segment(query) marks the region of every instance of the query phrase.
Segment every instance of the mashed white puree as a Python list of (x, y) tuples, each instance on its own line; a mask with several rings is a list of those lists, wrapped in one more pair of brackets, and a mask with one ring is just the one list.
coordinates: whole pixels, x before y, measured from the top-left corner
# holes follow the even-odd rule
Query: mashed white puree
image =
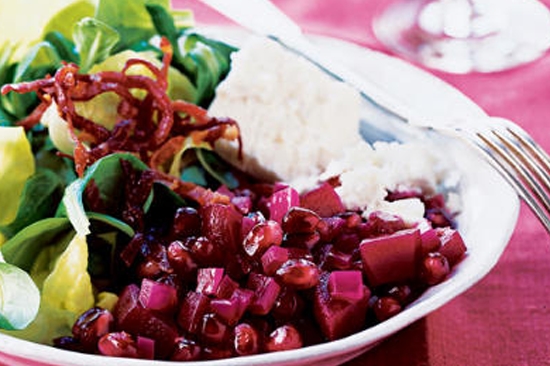
[(418, 143), (377, 143), (373, 148), (362, 140), (359, 134), (360, 101), (358, 93), (350, 87), (331, 78), (306, 61), (286, 50), (276, 43), (265, 39), (254, 38), (233, 55), (231, 71), (225, 81), (218, 87), (216, 96), (209, 110), (212, 116), (230, 116), (239, 123), (244, 146), (244, 161), (237, 160), (237, 144), (223, 141), (215, 147), (222, 156), (245, 171), (261, 178), (282, 180), (302, 190), (311, 187), (319, 181), (339, 175), (341, 186), (337, 189), (347, 209), (361, 208), (367, 213), (376, 210), (382, 210), (402, 216), (406, 221), (420, 221), (424, 213), (424, 205), (416, 198), (393, 203), (383, 201), (388, 191), (403, 185), (434, 189), (448, 173), (440, 160), (427, 148)]
[(236, 144), (221, 143), (216, 148), (232, 162), (256, 176), (287, 181), (319, 175), (334, 157), (340, 155), (343, 149), (359, 142), (358, 127), (360, 101), (358, 93), (350, 87), (334, 80), (306, 61), (285, 50), (277, 43), (260, 38), (254, 38), (233, 55), (231, 71), (226, 79), (218, 88), (209, 112), (215, 116), (229, 116), (237, 120), (241, 128), (245, 156), (242, 162), (238, 162)]

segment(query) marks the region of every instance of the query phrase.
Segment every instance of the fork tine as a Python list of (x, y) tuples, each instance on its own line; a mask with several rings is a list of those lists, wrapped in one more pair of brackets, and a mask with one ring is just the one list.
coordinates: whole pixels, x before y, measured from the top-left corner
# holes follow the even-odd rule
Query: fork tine
[[(542, 185), (541, 190), (548, 190), (550, 186), (550, 175), (544, 165), (548, 162), (535, 154), (535, 150), (520, 136), (519, 136), (512, 131), (508, 129), (506, 131), (512, 135), (514, 139), (507, 138), (496, 131), (492, 131), (523, 163), (528, 170), (535, 175), (535, 176)], [(550, 203), (550, 200), (547, 195), (545, 200)]]
[(550, 181), (550, 157), (525, 131), (517, 126), (508, 126), (507, 128), (510, 133), (513, 134), (522, 145), (531, 152), (531, 153), (539, 162), (544, 170), (545, 177), (547, 183), (546, 184), (550, 186), (547, 181)]
[(550, 198), (548, 194), (550, 190), (550, 160), (545, 152), (534, 141), (527, 133), (520, 128), (506, 121), (502, 123), (495, 119), (495, 125), (492, 124), (482, 131), (478, 128), (474, 131), (468, 131), (469, 140), (473, 143), (489, 157), (489, 161), (517, 191), (520, 196), (535, 213), (550, 234)]

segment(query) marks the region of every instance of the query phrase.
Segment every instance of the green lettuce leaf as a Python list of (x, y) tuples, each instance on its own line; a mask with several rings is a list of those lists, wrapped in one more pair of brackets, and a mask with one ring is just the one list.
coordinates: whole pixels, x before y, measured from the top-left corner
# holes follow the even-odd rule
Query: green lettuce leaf
[(42, 34), (42, 38), (45, 38), (49, 33), (56, 32), (60, 33), (63, 36), (68, 39), (72, 38), (74, 25), (81, 19), (94, 16), (96, 9), (93, 0), (80, 0), (72, 3), (63, 8), (54, 15), (48, 22), (44, 28)]
[(32, 176), (28, 179), (21, 194), (16, 217), (9, 225), (0, 226), (0, 230), (8, 239), (27, 226), (42, 219), (55, 215), (55, 209), (58, 205), (62, 197), (64, 188), (61, 179), (57, 174), (50, 170), (43, 169)]
[(147, 165), (138, 158), (131, 154), (127, 153), (118, 153), (109, 155), (99, 160), (88, 168), (84, 176), (72, 183), (66, 188), (62, 203), (56, 215), (68, 217), (76, 231), (81, 235), (85, 235), (89, 234), (89, 230), (90, 222), (86, 212), (86, 206), (84, 198), (84, 193), (87, 185), (91, 183), (95, 185), (99, 193), (98, 199), (101, 200), (101, 206), (106, 208), (107, 212), (113, 213), (112, 216), (116, 218), (120, 210), (120, 204), (123, 192), (121, 189), (123, 183), (124, 175), (120, 162), (123, 159), (129, 161), (135, 169), (142, 170), (148, 169)]
[(81, 72), (85, 73), (95, 64), (102, 61), (108, 57), (120, 39), (119, 33), (113, 28), (106, 23), (102, 22), (94, 18), (88, 17), (80, 20), (75, 26), (73, 36), (77, 51), (80, 57), (80, 68)]

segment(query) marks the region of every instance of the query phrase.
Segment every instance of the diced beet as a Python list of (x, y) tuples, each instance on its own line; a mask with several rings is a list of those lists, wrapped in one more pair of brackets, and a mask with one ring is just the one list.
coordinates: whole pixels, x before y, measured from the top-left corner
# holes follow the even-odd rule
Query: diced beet
[(274, 278), (253, 272), (249, 277), (247, 287), (255, 293), (249, 306), (249, 310), (252, 314), (261, 315), (265, 315), (269, 313), (277, 298), (281, 289)]
[(266, 275), (270, 276), (274, 275), (277, 270), (281, 267), (281, 265), (287, 261), (289, 257), (288, 249), (283, 247), (275, 246), (271, 246), (261, 257), (262, 266), (263, 270)]
[(335, 271), (330, 274), (328, 282), (328, 291), (331, 299), (352, 302), (359, 301), (364, 295), (364, 286), (361, 272), (356, 270), (352, 270), (348, 271)]
[(220, 185), (216, 191), (216, 192), (224, 195), (230, 198), (231, 198), (235, 197), (235, 193), (228, 188), (225, 184), (221, 184), (223, 185)]
[(138, 336), (137, 339), (136, 345), (138, 354), (141, 359), (148, 359), (150, 360), (154, 359), (155, 351), (155, 341), (152, 339), (146, 337)]
[(467, 251), (467, 248), (459, 232), (456, 230), (449, 228), (442, 228), (438, 229), (439, 233), (439, 237), (441, 241), (441, 246), (439, 252), (446, 257), (450, 265), (452, 266), (459, 262)]
[(240, 242), (241, 234), (240, 235), (242, 215), (237, 212), (231, 205), (216, 204), (212, 204), (202, 208), (201, 214), (203, 225), (202, 226), (203, 233), (211, 242), (225, 253), (233, 253), (237, 251), (237, 243)]
[(143, 307), (139, 299), (140, 289), (134, 285), (129, 285), (123, 291), (113, 311), (116, 320), (117, 328), (135, 336), (142, 336), (154, 339), (157, 345), (155, 352), (157, 358), (166, 358), (172, 351), (173, 340), (177, 337), (177, 327), (166, 318), (162, 318), (150, 310)]
[(196, 292), (201, 293), (205, 295), (215, 295), (224, 276), (224, 268), (202, 268), (198, 270), (197, 277), (197, 283)]
[(240, 213), (244, 215), (248, 214), (251, 210), (253, 206), (253, 205), (251, 197), (247, 196), (236, 196), (231, 199), (231, 203), (235, 206)]
[(401, 217), (386, 212), (380, 211), (375, 211), (370, 213), (365, 224), (361, 225), (360, 230), (360, 234), (362, 238), (376, 237), (382, 235), (388, 235), (401, 230), (407, 229), (407, 225)]
[(241, 318), (252, 302), (254, 296), (254, 292), (248, 289), (238, 288), (234, 292), (229, 300), (236, 302), (237, 306), (237, 312), (236, 314), (238, 318)]
[(294, 189), (290, 187), (286, 187), (275, 192), (271, 195), (268, 201), (269, 219), (273, 220), (279, 223), (281, 223), (284, 216), (291, 207), (298, 206), (300, 205), (300, 200), (298, 192)]
[(179, 311), (177, 320), (179, 325), (186, 331), (193, 334), (197, 331), (201, 324), (203, 316), (209, 311), (210, 305), (210, 299), (205, 294), (189, 291), (184, 299)]
[(237, 318), (237, 307), (238, 305), (236, 300), (226, 299), (214, 299), (210, 301), (210, 305), (215, 314), (224, 321), (227, 325), (234, 325), (238, 322), (239, 318)]
[(127, 323), (126, 318), (137, 308), (141, 306), (138, 299), (139, 299), (140, 288), (136, 284), (131, 284), (126, 286), (120, 294), (117, 302), (113, 310), (113, 315), (118, 327), (122, 324)]
[(141, 284), (139, 296), (139, 301), (143, 307), (165, 313), (171, 313), (174, 311), (177, 304), (177, 290), (172, 286), (152, 280), (144, 278)]
[(233, 293), (231, 297), (227, 299), (213, 299), (211, 302), (211, 306), (214, 312), (228, 325), (233, 326), (237, 324), (244, 314), (251, 302), (254, 295), (252, 291), (245, 289), (238, 288)]
[(324, 336), (330, 340), (341, 338), (359, 331), (364, 327), (370, 295), (370, 290), (365, 286), (363, 286), (363, 296), (359, 299), (352, 302), (339, 300), (331, 298), (328, 288), (328, 280), (329, 274), (325, 273), (322, 277), (320, 283), (316, 288), (313, 298), (313, 304), (314, 314)]
[(300, 206), (306, 208), (315, 212), (322, 217), (330, 217), (336, 215), (345, 211), (345, 208), (339, 195), (329, 183), (325, 182), (319, 186), (303, 194), (300, 198)]
[(139, 322), (138, 330), (135, 334), (154, 339), (157, 346), (155, 348), (155, 353), (157, 357), (162, 359), (167, 357), (172, 350), (173, 342), (178, 335), (177, 327), (170, 322), (153, 314), (149, 310), (144, 314), (145, 316)]
[(426, 253), (437, 251), (441, 245), (441, 241), (438, 233), (438, 229), (429, 229), (421, 233), (422, 250), (422, 254), (428, 254)]
[(417, 277), (418, 266), (421, 254), (421, 239), (419, 229), (409, 229), (400, 231), (390, 235), (373, 238), (365, 239), (360, 243), (360, 252), (363, 265), (363, 269), (371, 286), (375, 287), (384, 284), (405, 282), (413, 279)]
[(217, 288), (216, 294), (214, 295), (218, 298), (223, 299), (229, 299), (237, 288), (239, 288), (239, 284), (235, 281), (229, 276), (228, 275), (224, 275)]

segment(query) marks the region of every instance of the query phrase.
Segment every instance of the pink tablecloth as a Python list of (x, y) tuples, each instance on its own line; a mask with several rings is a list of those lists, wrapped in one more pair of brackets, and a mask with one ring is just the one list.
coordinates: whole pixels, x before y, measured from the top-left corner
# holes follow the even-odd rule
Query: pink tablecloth
[[(352, 361), (348, 365), (515, 365), (549, 365), (550, 359), (550, 238), (531, 212), (523, 205), (520, 218), (512, 238), (503, 256), (488, 276), (460, 297), (390, 338), (380, 346)], [(458, 88), (492, 115), (505, 117), (515, 121), (536, 137), (546, 150), (550, 152), (550, 133), (546, 131), (550, 119), (550, 52), (541, 59), (524, 67), (510, 71), (492, 74), (452, 75), (439, 72), (433, 73)], [(372, 17), (389, 0), (273, 0), (309, 32), (339, 37), (379, 50), (384, 50), (374, 37), (370, 28)], [(216, 19), (213, 14), (193, 1), (175, 0), (177, 6), (188, 6), (195, 9), (198, 21)], [(546, 5), (550, 6), (550, 0), (545, 0)]]

